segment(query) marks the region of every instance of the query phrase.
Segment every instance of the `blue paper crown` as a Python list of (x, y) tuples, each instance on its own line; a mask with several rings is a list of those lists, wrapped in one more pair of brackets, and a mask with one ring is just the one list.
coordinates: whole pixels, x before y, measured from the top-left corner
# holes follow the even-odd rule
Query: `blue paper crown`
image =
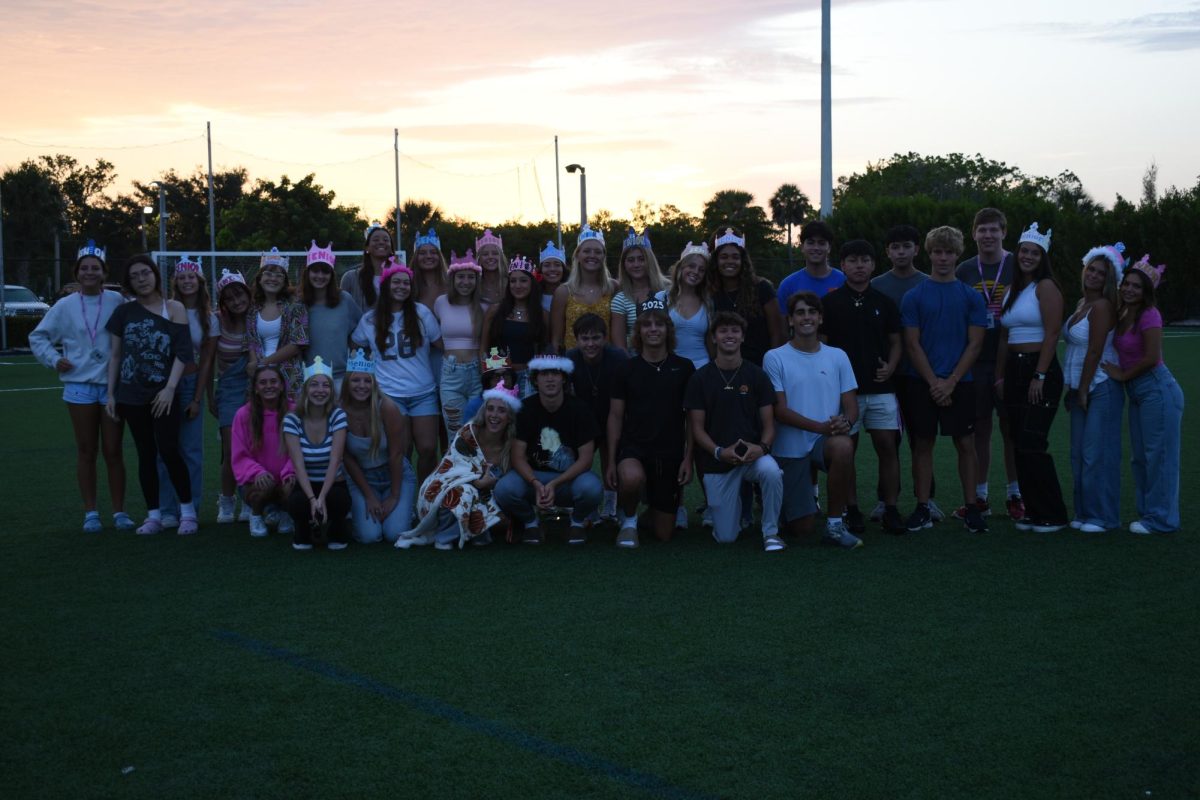
[(642, 234), (638, 235), (631, 226), (622, 244), (622, 249), (627, 250), (634, 247), (641, 247), (648, 250), (651, 249), (651, 242), (647, 232), (644, 230)]
[(365, 351), (361, 348), (357, 348), (349, 351), (346, 364), (346, 372), (358, 372), (362, 373), (375, 374), (375, 364), (372, 358), (365, 355)]
[(331, 367), (325, 363), (321, 356), (316, 356), (311, 364), (305, 367), (303, 371), (303, 376), (305, 381), (317, 375), (324, 375), (332, 379), (333, 377), (333, 371)]
[(724, 245), (729, 244), (733, 244), (745, 250), (745, 238), (736, 234), (732, 228), (727, 227), (722, 235), (715, 240), (715, 249), (718, 249)]
[(105, 248), (98, 246), (93, 239), (88, 239), (85, 245), (77, 251), (77, 261), (88, 256), (94, 257), (104, 263), (106, 259), (106, 252)]
[(602, 231), (594, 230), (586, 223), (581, 230), (577, 240), (577, 247), (588, 241), (598, 241), (601, 245), (605, 244), (604, 236)]
[(539, 254), (539, 265), (547, 260), (556, 259), (566, 264), (566, 254), (564, 249), (559, 248), (551, 241), (547, 241), (546, 247), (541, 250)]
[(437, 250), (441, 251), (441, 242), (434, 228), (430, 227), (426, 235), (417, 234), (414, 244), (414, 252), (421, 247), (425, 245), (433, 245)]

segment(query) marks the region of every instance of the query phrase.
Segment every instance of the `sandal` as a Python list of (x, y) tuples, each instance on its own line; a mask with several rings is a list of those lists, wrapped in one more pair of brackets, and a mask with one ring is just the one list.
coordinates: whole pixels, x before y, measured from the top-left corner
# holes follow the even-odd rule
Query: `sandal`
[(763, 548), (765, 552), (774, 552), (782, 550), (786, 548), (786, 543), (777, 535), (766, 535), (763, 540)]
[(113, 513), (113, 519), (116, 529), (122, 531), (127, 531), (135, 529), (137, 523), (125, 512), (122, 511)]
[(160, 533), (163, 528), (161, 520), (153, 518), (147, 518), (140, 527), (136, 528), (136, 533), (140, 535), (152, 535)]
[(197, 533), (199, 528), (197, 517), (182, 517), (179, 522), (177, 535), (191, 535)]

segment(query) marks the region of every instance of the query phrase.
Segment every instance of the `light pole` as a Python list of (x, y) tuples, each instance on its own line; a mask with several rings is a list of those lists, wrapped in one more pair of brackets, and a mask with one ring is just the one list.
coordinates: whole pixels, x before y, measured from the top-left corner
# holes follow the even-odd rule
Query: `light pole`
[(154, 213), (154, 207), (147, 205), (142, 207), (141, 218), (141, 246), (142, 252), (148, 252), (148, 246), (146, 228), (146, 218)]
[(159, 236), (158, 250), (161, 252), (166, 251), (166, 221), (167, 217), (166, 206), (166, 187), (164, 183), (160, 181), (155, 181), (150, 184), (158, 187)]
[(580, 180), (581, 229), (587, 225), (586, 180), (586, 170), (581, 164), (569, 164), (565, 168), (568, 173), (572, 173), (579, 172)]

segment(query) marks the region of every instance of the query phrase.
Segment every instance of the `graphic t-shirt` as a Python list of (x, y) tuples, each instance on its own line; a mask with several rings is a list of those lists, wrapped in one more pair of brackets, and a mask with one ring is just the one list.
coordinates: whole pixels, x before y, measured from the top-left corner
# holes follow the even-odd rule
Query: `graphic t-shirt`
[(655, 366), (639, 355), (617, 366), (612, 379), (612, 398), (625, 401), (619, 450), (627, 450), (642, 457), (678, 460), (682, 458), (684, 449), (683, 400), (686, 387), (695, 370), (691, 360), (670, 353), (662, 363)]
[[(378, 384), (381, 390), (390, 397), (420, 397), (436, 389), (430, 358), (430, 344), (442, 337), (440, 326), (431, 309), (420, 303), (415, 303), (421, 334), (421, 343), (417, 346), (404, 332), (403, 312), (393, 313), (383, 352), (372, 352)], [(357, 345), (375, 351), (376, 312), (372, 310), (362, 315), (351, 338)]]
[(985, 334), (983, 347), (977, 361), (979, 363), (994, 363), (997, 356), (1000, 322), (1004, 297), (1012, 282), (1014, 258), (1012, 254), (1005, 251), (999, 264), (981, 264), (977, 255), (957, 265), (955, 273), (957, 279), (973, 289), (985, 303), (985, 316), (984, 320)]
[[(762, 431), (761, 408), (774, 406), (775, 396), (770, 380), (762, 369), (753, 363), (743, 360), (740, 366), (733, 370), (721, 370), (714, 362), (710, 362), (695, 373), (689, 381), (685, 394), (684, 406), (688, 411), (700, 410), (705, 412), (705, 431), (717, 446), (725, 447), (733, 444), (739, 439), (752, 443), (761, 443)], [(724, 473), (732, 470), (735, 466), (715, 460), (710, 452), (697, 450), (697, 458), (705, 473)]]
[(527, 448), (526, 455), (529, 465), (535, 470), (563, 472), (574, 463), (582, 446), (593, 441), (599, 432), (590, 409), (577, 398), (567, 395), (558, 409), (552, 412), (545, 409), (538, 395), (534, 394), (525, 400), (516, 422), (516, 438), (525, 443)]
[(122, 353), (115, 395), (117, 402), (133, 405), (148, 405), (157, 393), (167, 384), (175, 358), (185, 364), (193, 363), (195, 358), (189, 327), (185, 324), (176, 323), (148, 310), (137, 301), (129, 301), (115, 308), (105, 327), (110, 333), (122, 339)]

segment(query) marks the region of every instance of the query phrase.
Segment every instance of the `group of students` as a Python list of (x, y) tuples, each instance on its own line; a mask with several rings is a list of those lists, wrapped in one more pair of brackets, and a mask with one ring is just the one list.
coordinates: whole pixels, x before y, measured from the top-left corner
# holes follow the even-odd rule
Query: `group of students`
[[(817, 472), (827, 472), (823, 544), (858, 547), (867, 523), (858, 505), (855, 456), (860, 430), (867, 430), (880, 463), (873, 518), (892, 533), (922, 530), (944, 516), (934, 501), (933, 449), (939, 431), (954, 441), (964, 504), (954, 513), (970, 531), (985, 532), (993, 409), (998, 410), (1009, 478), (1007, 511), (1019, 528), (1048, 532), (1068, 525), (1091, 533), (1120, 527), (1121, 414), (1128, 393), (1138, 534), (1177, 530), (1181, 392), (1161, 359), (1162, 321), (1153, 299), (1165, 267), (1125, 262), (1122, 245), (1095, 248), (1083, 257), (1082, 300), (1063, 326), (1063, 296), (1049, 269), (1050, 234), (1030, 225), (1011, 254), (1003, 249), (1007, 221), (996, 209), (983, 209), (973, 223), (978, 255), (961, 263), (963, 233), (943, 226), (924, 236), (905, 224), (889, 230), (885, 247), (891, 269), (875, 278), (875, 250), (863, 239), (842, 245), (839, 270), (831, 265), (832, 231), (818, 220), (800, 231), (805, 265), (775, 287), (756, 274), (741, 234), (729, 227), (686, 247), (665, 275), (646, 233), (628, 232), (611, 278), (604, 235), (584, 226), (571, 257), (550, 242), (534, 260), (505, 254), (502, 238), (486, 230), (463, 256), (446, 257), (434, 229), (416, 237), (411, 268), (381, 225), (367, 228), (362, 262), (337, 279), (333, 249), (312, 243), (294, 288), (288, 258), (272, 248), (251, 281), (225, 269), (210, 296), (200, 262), (185, 257), (175, 265), (168, 299), (157, 264), (146, 254), (129, 259), (122, 281), (131, 301), (105, 289), (105, 251), (90, 241), (76, 258), (77, 295), (58, 302), (29, 337), (35, 356), (60, 374), (75, 435), (85, 531), (98, 533), (96, 455), (104, 453), (115, 527), (145, 533), (198, 531), (205, 404), (219, 423), (222, 451), (217, 523), (246, 521), (252, 536), (291, 533), (296, 549), (379, 541), (452, 548), (503, 540), (541, 543), (546, 513), (566, 515), (568, 543), (583, 543), (599, 519), (616, 518), (618, 547), (638, 547), (643, 503), (648, 529), (661, 541), (689, 523), (681, 492), (695, 473), (706, 496), (702, 519), (719, 542), (731, 542), (752, 525), (757, 504), (764, 550), (784, 549), (782, 534), (807, 532), (820, 508)], [(1074, 514), (1068, 515), (1047, 441), (1063, 386), (1070, 411)], [(147, 516), (140, 526), (125, 512), (121, 441), (125, 422), (133, 435)], [(912, 453), (915, 511), (901, 516), (898, 448), (905, 430)], [(922, 243), (933, 268), (928, 275), (914, 268)], [(1062, 366), (1056, 355), (1060, 331), (1068, 342)]]

